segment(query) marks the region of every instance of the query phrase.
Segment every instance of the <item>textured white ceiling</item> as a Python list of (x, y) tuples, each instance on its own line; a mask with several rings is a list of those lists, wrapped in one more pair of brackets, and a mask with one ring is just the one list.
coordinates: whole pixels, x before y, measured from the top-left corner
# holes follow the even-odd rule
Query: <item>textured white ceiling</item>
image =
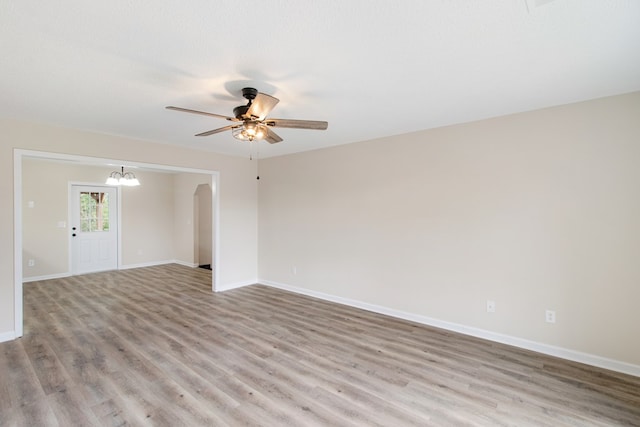
[(283, 0), (241, 1), (113, 0), (98, 2), (82, 0), (0, 0), (0, 117), (15, 118), (244, 156), (249, 154), (248, 144), (234, 140), (229, 132), (201, 138), (192, 135), (228, 124), (224, 120), (165, 110), (167, 104), (232, 116), (232, 108), (245, 103), (239, 90), (248, 85), (282, 100), (270, 117), (329, 121), (328, 131), (276, 129), (285, 141), (274, 145), (260, 143), (260, 157), (270, 157), (622, 93), (640, 90), (640, 0), (343, 0), (307, 1)]

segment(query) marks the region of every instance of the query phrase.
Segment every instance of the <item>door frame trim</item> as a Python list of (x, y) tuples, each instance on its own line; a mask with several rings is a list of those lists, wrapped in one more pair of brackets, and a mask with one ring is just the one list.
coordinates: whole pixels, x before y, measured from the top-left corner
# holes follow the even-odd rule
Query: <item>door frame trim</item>
[[(214, 249), (212, 282), (211, 289), (216, 293), (220, 275), (220, 171), (208, 170), (154, 163), (147, 163), (124, 159), (104, 158), (14, 148), (13, 152), (14, 156), (14, 183), (13, 200), (14, 206), (13, 213), (14, 233), (13, 237), (14, 243), (14, 338), (23, 337), (23, 278), (22, 269), (23, 258), (22, 253), (23, 249), (22, 234), (23, 229), (22, 212), (22, 162), (24, 158), (36, 158), (53, 161), (74, 162), (78, 164), (101, 166), (126, 164), (137, 167), (176, 172), (205, 174), (211, 176), (211, 184), (215, 191), (212, 198), (212, 213), (213, 219), (212, 228)], [(118, 268), (121, 269), (121, 251), (118, 250)]]

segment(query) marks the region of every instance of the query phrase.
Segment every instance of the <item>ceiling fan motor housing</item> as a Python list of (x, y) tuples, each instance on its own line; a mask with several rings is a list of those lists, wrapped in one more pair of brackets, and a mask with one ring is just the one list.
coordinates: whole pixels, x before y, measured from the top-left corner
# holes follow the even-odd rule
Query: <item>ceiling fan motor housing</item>
[(242, 89), (242, 96), (246, 99), (250, 101), (256, 98), (257, 94), (258, 94), (258, 90), (254, 88), (248, 88), (248, 87)]
[(243, 120), (250, 106), (251, 105), (244, 105), (236, 107), (233, 110), (234, 116), (238, 119)]
[(259, 93), (257, 89), (248, 87), (242, 89), (242, 96), (249, 101), (247, 105), (239, 106), (233, 109), (234, 116), (238, 119), (243, 119), (247, 118), (246, 114), (251, 105), (253, 101)]

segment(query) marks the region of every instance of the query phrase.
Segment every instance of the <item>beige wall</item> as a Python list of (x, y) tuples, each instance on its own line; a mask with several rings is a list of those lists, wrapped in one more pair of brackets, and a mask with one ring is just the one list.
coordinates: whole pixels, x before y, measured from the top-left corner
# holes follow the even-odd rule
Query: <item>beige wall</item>
[(0, 119), (0, 132), (2, 139), (0, 146), (0, 198), (3, 202), (0, 212), (0, 337), (7, 337), (15, 330), (14, 319), (14, 265), (13, 236), (14, 232), (13, 203), (14, 174), (13, 170), (14, 148), (103, 158), (215, 171), (219, 171), (220, 223), (219, 286), (223, 288), (255, 282), (257, 275), (257, 204), (256, 163), (244, 158), (237, 158), (200, 151), (177, 148), (173, 146), (81, 131)]
[[(27, 278), (69, 274), (69, 238), (70, 228), (59, 228), (58, 222), (68, 222), (68, 195), (70, 182), (103, 185), (106, 178), (114, 168), (109, 168), (32, 158), (25, 158), (22, 165), (23, 225), (23, 278)], [(122, 266), (146, 264), (176, 260), (181, 260), (175, 250), (183, 239), (193, 240), (193, 236), (181, 236), (174, 231), (174, 182), (179, 176), (189, 174), (174, 174), (135, 170), (136, 176), (145, 184), (138, 187), (118, 187), (121, 194), (121, 204)], [(34, 259), (35, 267), (27, 266), (28, 259)], [(203, 179), (203, 174), (196, 174), (192, 179)], [(29, 208), (30, 200), (35, 205)]]
[(144, 171), (136, 171), (136, 177), (141, 181), (141, 185), (136, 187), (121, 187), (121, 209), (122, 263), (123, 267), (130, 265), (136, 266), (151, 263), (168, 261), (176, 259), (174, 251), (174, 182), (173, 175), (166, 173), (155, 173)]
[[(259, 272), (261, 280), (370, 304), (633, 364), (640, 365), (640, 342), (638, 338), (640, 284), (640, 93), (626, 95), (276, 158), (261, 160), (259, 168)], [(544, 323), (545, 309), (556, 310), (557, 324)], [(486, 300), (496, 300), (496, 313), (486, 313)]]

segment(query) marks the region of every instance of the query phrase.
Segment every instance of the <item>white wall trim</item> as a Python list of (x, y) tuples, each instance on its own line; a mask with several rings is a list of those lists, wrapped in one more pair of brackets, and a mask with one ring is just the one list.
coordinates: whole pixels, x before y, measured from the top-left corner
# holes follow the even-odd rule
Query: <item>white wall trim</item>
[[(155, 261), (144, 263), (123, 265), (117, 270), (124, 270), (138, 268), (149, 267), (174, 263), (177, 264), (192, 268), (198, 267), (198, 265), (194, 263), (189, 263), (184, 261), (176, 260), (166, 260), (164, 261)], [(60, 273), (48, 275), (28, 277), (23, 278), (23, 283), (39, 281), (62, 278), (74, 276), (69, 272), (64, 273)]]
[[(155, 261), (144, 263), (123, 265), (118, 268), (118, 270), (122, 270), (155, 266), (175, 263), (181, 265), (192, 268), (198, 267), (198, 265), (194, 263), (189, 263), (184, 261), (176, 260), (167, 260), (165, 261)], [(60, 273), (48, 275), (28, 277), (23, 278), (23, 283), (39, 281), (62, 278), (74, 276), (69, 272), (64, 273)]]
[(223, 284), (221, 285), (216, 287), (215, 292), (222, 292), (247, 286), (254, 285), (258, 283), (257, 280), (252, 280), (254, 281), (236, 282), (237, 283)]
[(6, 332), (0, 334), (0, 343), (13, 340), (17, 338), (16, 334), (13, 332)]
[(23, 248), (22, 233), (23, 226), (22, 217), (22, 153), (18, 150), (14, 149), (14, 188), (13, 192), (14, 196), (14, 330), (11, 334), (13, 335), (14, 339), (23, 335), (23, 298), (22, 275), (23, 270), (22, 261), (22, 246)]
[(139, 268), (149, 267), (169, 264), (176, 263), (180, 263), (174, 260), (164, 260), (162, 261), (153, 261), (142, 263), (121, 265), (119, 269), (121, 270), (125, 270)]
[(212, 208), (213, 222), (214, 222), (212, 230), (213, 235), (212, 244), (212, 250), (214, 251), (212, 264), (213, 274), (212, 291), (217, 293), (220, 281), (220, 269), (222, 266), (220, 260), (220, 181), (219, 173), (212, 176), (211, 187), (213, 192), (212, 197)]
[(640, 377), (640, 366), (595, 355), (533, 341), (441, 320), (429, 317), (392, 309), (386, 307), (306, 289), (267, 280), (259, 280), (260, 284), (304, 295), (385, 315), (447, 330), (521, 348), (556, 357), (635, 376)]
[(27, 283), (31, 282), (47, 280), (63, 278), (72, 276), (72, 274), (68, 272), (64, 272), (66, 273), (60, 273), (40, 276), (26, 277), (23, 278), (23, 283)]
[(195, 268), (199, 266), (198, 265), (197, 263), (192, 263), (180, 260), (174, 260), (170, 262), (191, 268)]

